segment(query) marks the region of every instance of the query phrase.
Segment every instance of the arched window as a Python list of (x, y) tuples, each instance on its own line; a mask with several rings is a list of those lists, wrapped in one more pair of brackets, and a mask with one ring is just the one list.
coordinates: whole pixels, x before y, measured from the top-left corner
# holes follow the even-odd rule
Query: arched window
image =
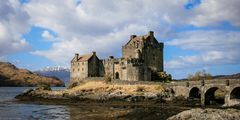
[(119, 79), (119, 73), (117, 71), (115, 74), (115, 79)]

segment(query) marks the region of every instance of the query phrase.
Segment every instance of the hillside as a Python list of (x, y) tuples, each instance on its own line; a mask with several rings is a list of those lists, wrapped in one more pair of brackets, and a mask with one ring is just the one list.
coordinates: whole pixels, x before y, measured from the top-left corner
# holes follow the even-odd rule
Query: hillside
[(67, 84), (69, 81), (70, 76), (70, 72), (69, 69), (65, 68), (57, 67), (47, 67), (49, 68), (45, 68), (41, 70), (35, 71), (33, 72), (38, 74), (40, 75), (52, 77), (53, 76), (58, 78), (63, 81)]
[(4, 62), (0, 62), (0, 86), (35, 86), (39, 84), (47, 84), (53, 86), (64, 86), (64, 82), (55, 77), (48, 77), (42, 76), (25, 69), (20, 69), (13, 65), (14, 64)]
[(237, 74), (227, 75), (218, 75), (212, 77), (215, 79), (240, 79), (240, 73), (235, 73)]
[[(237, 74), (227, 75), (218, 75), (212, 76), (212, 79), (240, 79), (240, 73), (235, 73)], [(183, 78), (185, 79), (176, 79), (179, 80), (187, 80), (187, 78)]]

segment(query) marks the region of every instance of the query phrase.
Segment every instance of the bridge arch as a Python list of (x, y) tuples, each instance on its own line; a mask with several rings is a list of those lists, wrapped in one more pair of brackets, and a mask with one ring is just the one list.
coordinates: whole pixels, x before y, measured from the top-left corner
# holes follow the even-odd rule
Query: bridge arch
[(201, 98), (201, 93), (199, 88), (198, 87), (194, 87), (190, 89), (189, 94), (189, 98)]
[(205, 99), (204, 104), (205, 102), (205, 105), (220, 104), (224, 104), (225, 91), (224, 90), (219, 88), (220, 87), (212, 87), (208, 89), (207, 89), (204, 95)]
[(230, 99), (240, 99), (240, 86), (233, 88), (231, 92), (230, 93)]

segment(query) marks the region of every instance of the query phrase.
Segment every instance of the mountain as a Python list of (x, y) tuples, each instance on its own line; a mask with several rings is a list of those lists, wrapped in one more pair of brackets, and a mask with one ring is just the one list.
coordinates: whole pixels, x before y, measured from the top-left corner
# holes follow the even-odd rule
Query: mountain
[(56, 67), (46, 67), (41, 70), (35, 71), (35, 73), (45, 76), (47, 76), (52, 77), (52, 76), (56, 77), (60, 79), (66, 83), (68, 83), (70, 78), (70, 71), (69, 69), (65, 67), (58, 66)]
[(237, 74), (227, 75), (217, 75), (212, 77), (212, 78), (217, 79), (240, 79), (240, 73), (235, 73)]
[[(218, 75), (212, 76), (212, 79), (240, 79), (240, 73), (235, 73), (237, 74), (227, 75)], [(189, 80), (186, 78), (182, 79), (176, 79), (179, 80)]]
[(53, 86), (65, 86), (63, 81), (55, 77), (50, 77), (42, 76), (36, 73), (34, 73), (26, 69), (20, 69), (13, 65), (13, 64), (6, 62), (0, 62), (0, 86), (36, 86), (39, 84), (47, 84)]

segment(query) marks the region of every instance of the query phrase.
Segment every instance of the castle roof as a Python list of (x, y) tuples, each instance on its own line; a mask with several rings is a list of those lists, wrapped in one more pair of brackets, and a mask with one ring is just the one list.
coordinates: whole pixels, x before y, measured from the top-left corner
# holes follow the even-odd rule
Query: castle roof
[(82, 62), (87, 61), (92, 58), (92, 56), (96, 53), (94, 52), (91, 54), (80, 55), (76, 53), (75, 56), (71, 61), (72, 62)]
[(154, 36), (152, 31), (148, 31), (150, 32), (146, 35), (139, 36), (133, 35), (131, 35), (130, 39), (126, 45), (130, 43), (131, 42), (135, 42), (146, 41), (152, 36)]
[(80, 55), (77, 60), (77, 61), (84, 62), (82, 61), (87, 61), (94, 55), (92, 54), (86, 54), (84, 55)]

